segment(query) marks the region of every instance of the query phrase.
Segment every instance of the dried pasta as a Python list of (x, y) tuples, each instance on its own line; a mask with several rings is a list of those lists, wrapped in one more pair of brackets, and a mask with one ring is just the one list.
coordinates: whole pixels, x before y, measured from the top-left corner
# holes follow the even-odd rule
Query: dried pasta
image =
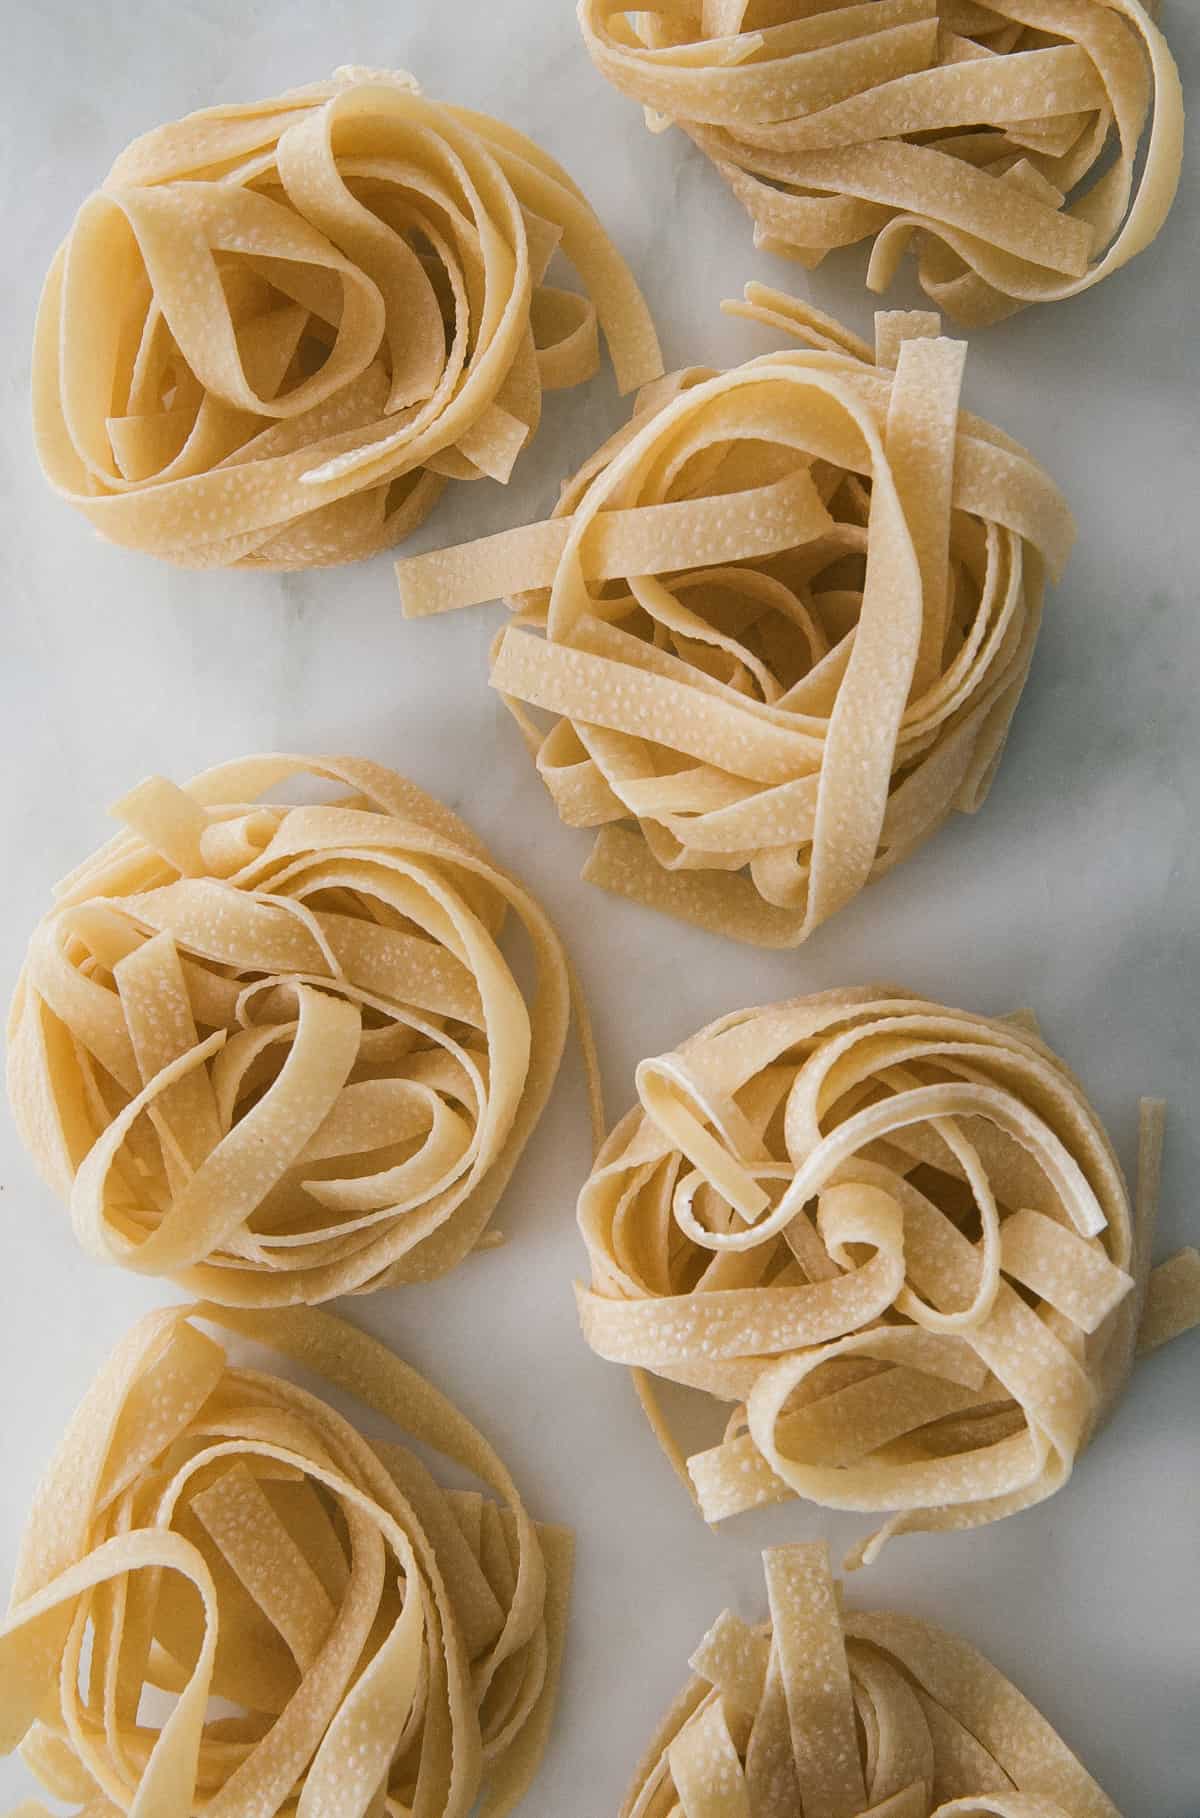
[[(887, 1524), (846, 1563), (869, 1562), (892, 1533), (977, 1527), (1029, 1507), (1059, 1490), (1129, 1375), (1150, 1283), (1146, 1349), (1200, 1321), (1200, 1259), (1193, 1250), (1150, 1272), (1163, 1107), (1144, 1105), (1137, 1204), (1133, 1210), (1110, 1142), (1075, 1078), (1042, 1041), (1029, 1014), (998, 1020), (942, 1007), (889, 987), (832, 991), (722, 1017), (669, 1054), (640, 1063), (637, 1106), (613, 1129), (578, 1200), (592, 1283), (577, 1289), (583, 1335), (600, 1356), (634, 1369), (659, 1436), (709, 1522), (796, 1496), (835, 1509), (887, 1513)], [(734, 1406), (722, 1439), (684, 1461), (649, 1385), (658, 1376)]]
[[(247, 1313), (201, 1303), (148, 1314), (114, 1351), (74, 1418), (40, 1489), (26, 1531), (7, 1620), (0, 1629), (0, 1749), (17, 1748), (48, 1792), (90, 1818), (179, 1818), (201, 1810), (215, 1818), (411, 1818), (412, 1812), (464, 1818), (483, 1786), (483, 1818), (503, 1818), (528, 1787), (544, 1750), (555, 1701), (571, 1572), (571, 1534), (533, 1524), (506, 1469), (481, 1434), (437, 1390), (369, 1336), (310, 1308)], [(233, 1365), (199, 1320), (265, 1345), (365, 1402), (403, 1433), (472, 1475), (486, 1490), (444, 1490), (406, 1444), (367, 1440), (325, 1400), (274, 1375)], [(210, 1696), (227, 1702), (226, 1715), (209, 1709)]]
[[(37, 450), (48, 479), (106, 539), (191, 567), (307, 568), (355, 560), (402, 540), (429, 514), (447, 480), (506, 479), (538, 426), (543, 391), (578, 385), (595, 371), (602, 328), (621, 388), (632, 390), (662, 371), (654, 329), (635, 281), (584, 197), (562, 169), (525, 136), (488, 117), (425, 98), (408, 74), (354, 69), (261, 103), (205, 109), (135, 140), (82, 208), (46, 279), (33, 350)], [(585, 286), (581, 294), (545, 281), (556, 248), (564, 253)]]
[[(1056, 486), (1020, 446), (958, 406), (965, 351), (926, 314), (880, 313), (873, 350), (834, 322), (783, 294), (752, 284), (734, 310), (798, 338), (806, 347), (764, 355), (724, 373), (689, 368), (643, 393), (631, 422), (568, 483), (551, 521), (397, 564), (403, 606), (412, 615), (509, 594), (522, 609), (493, 652), (492, 682), (512, 707), (563, 821), (599, 830), (585, 876), (601, 886), (743, 941), (789, 948), (920, 845), (955, 809), (973, 811), (985, 798), (1032, 656), (1042, 609), (1044, 569), (1060, 574), (1075, 531)], [(547, 727), (527, 707), (553, 715)]]
[[(180, 788), (158, 777), (138, 786), (114, 811), (126, 830), (68, 878), (32, 939), (10, 1015), (9, 1095), (21, 1133), (45, 1177), (69, 1203), (76, 1235), (89, 1253), (230, 1305), (278, 1306), (439, 1277), (488, 1240), (488, 1221), (553, 1087), (569, 1022), (570, 982), (562, 946), (541, 908), (452, 812), (393, 772), (365, 760), (268, 755), (221, 765)], [(338, 801), (286, 806), (256, 800), (297, 776), (341, 787)], [(507, 921), (522, 930), (535, 972), (527, 1000), (497, 942)]]
[(994, 322), (1029, 304), (1071, 297), (1101, 281), (1150, 245), (1168, 215), (1182, 170), (1183, 104), (1180, 78), (1166, 40), (1140, 0), (732, 0), (677, 0), (634, 14), (616, 0), (580, 0), (579, 15), (589, 54), (604, 77), (642, 104), (652, 130), (677, 124), (712, 161), (753, 219), (756, 245), (814, 268), (832, 249), (872, 239), (867, 284), (884, 291), (915, 235), (919, 282), (936, 305), (968, 327)]
[(845, 1609), (823, 1544), (775, 1547), (763, 1554), (770, 1619), (754, 1628), (727, 1610), (705, 1636), (690, 1663), (694, 1676), (665, 1717), (645, 1753), (621, 1810), (621, 1818), (792, 1818), (801, 1811), (813, 1818), (1120, 1818), (1117, 1808), (1036, 1708), (974, 1646), (928, 1623), (893, 1613)]

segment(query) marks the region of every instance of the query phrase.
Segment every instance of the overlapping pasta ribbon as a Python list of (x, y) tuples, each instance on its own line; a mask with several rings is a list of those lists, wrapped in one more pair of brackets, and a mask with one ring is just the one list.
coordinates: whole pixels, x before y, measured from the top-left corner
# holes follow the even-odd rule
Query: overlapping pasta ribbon
[(815, 1818), (1119, 1818), (1116, 1808), (1049, 1723), (989, 1661), (965, 1641), (922, 1621), (886, 1612), (860, 1612), (843, 1609), (824, 1545), (781, 1546), (764, 1553), (770, 1620), (754, 1629), (728, 1611), (714, 1625), (690, 1661), (694, 1676), (665, 1717), (642, 1759), (620, 1818), (794, 1818), (800, 1811)]
[[(881, 313), (875, 350), (789, 296), (751, 284), (744, 304), (725, 305), (807, 343), (719, 373), (691, 368), (644, 392), (630, 424), (569, 482), (551, 521), (397, 564), (404, 610), (423, 613), (520, 593), (521, 618), (497, 642), (491, 679), (514, 710), (561, 816), (570, 825), (601, 828), (585, 876), (600, 885), (751, 943), (791, 947), (924, 841), (955, 808), (972, 812), (984, 798), (1031, 661), (1041, 615), (1044, 569), (1060, 573), (1075, 531), (1055, 485), (1018, 444), (958, 407), (965, 347), (938, 336), (936, 316)], [(546, 732), (523, 710), (526, 703), (556, 716)]]
[[(634, 389), (662, 371), (654, 329), (634, 279), (585, 199), (563, 170), (526, 137), (487, 117), (425, 98), (405, 73), (343, 69), (331, 80), (260, 103), (207, 109), (135, 140), (81, 210), (47, 277), (33, 355), (37, 449), (49, 480), (108, 539), (192, 567), (236, 565), (288, 569), (348, 562), (400, 541), (429, 514), (447, 479), (507, 478), (538, 425), (543, 391), (576, 385), (592, 374), (602, 327), (622, 389)], [(556, 248), (575, 266), (584, 295), (545, 283)]]
[[(202, 1304), (151, 1313), (120, 1343), (77, 1412), (40, 1490), (26, 1532), (8, 1617), (0, 1631), (0, 1748), (20, 1751), (49, 1793), (80, 1807), (80, 1818), (177, 1818), (201, 1810), (215, 1818), (413, 1818), (464, 1818), (484, 1786), (483, 1814), (502, 1818), (536, 1773), (552, 1719), (570, 1580), (571, 1535), (532, 1523), (506, 1469), (484, 1439), (440, 1393), (373, 1339), (325, 1314), (302, 1308), (248, 1315)], [(268, 1373), (234, 1367), (196, 1319), (227, 1327), (318, 1373), (481, 1482), (490, 1493), (443, 1490), (413, 1452), (398, 1443), (368, 1441), (324, 1400)], [(210, 1696), (228, 1701), (228, 1715), (210, 1713)]]
[(1180, 78), (1164, 36), (1139, 0), (686, 0), (672, 0), (634, 13), (615, 0), (580, 0), (579, 17), (589, 52), (600, 73), (643, 106), (654, 131), (676, 123), (709, 156), (754, 220), (756, 244), (813, 268), (833, 249), (873, 238), (867, 284), (885, 290), (914, 234), (921, 286), (939, 307), (969, 327), (995, 322), (1028, 304), (1066, 298), (1093, 286), (1146, 248), (1164, 223), (1178, 186), (1182, 159), (1183, 103)]
[[(10, 1015), (9, 1094), (20, 1131), (44, 1175), (69, 1202), (78, 1239), (100, 1259), (162, 1276), (224, 1304), (281, 1305), (431, 1278), (450, 1270), (477, 1246), (549, 1095), (561, 1057), (571, 1004), (567, 960), (545, 913), (452, 812), (389, 770), (361, 759), (266, 756), (220, 765), (181, 789), (159, 778), (141, 785), (114, 810), (128, 829), (68, 878), (33, 937)], [(261, 805), (255, 798), (298, 774), (331, 781), (351, 792), (328, 805)], [(533, 951), (534, 981), (528, 1003), (496, 941), (513, 918)]]
[[(1077, 1082), (1024, 1016), (997, 1020), (939, 1006), (897, 990), (864, 986), (729, 1015), (637, 1072), (639, 1103), (607, 1138), (578, 1204), (593, 1280), (577, 1290), (584, 1337), (598, 1354), (635, 1369), (655, 1428), (708, 1521), (796, 1495), (831, 1508), (889, 1513), (887, 1524), (847, 1563), (863, 1563), (896, 1531), (970, 1528), (1004, 1517), (1054, 1494), (1122, 1389), (1136, 1353), (1200, 1321), (1200, 1254), (1187, 1249), (1151, 1273), (1162, 1106), (1145, 1105), (1136, 1213), (1109, 1141)], [(660, 1376), (736, 1406), (722, 1442), (683, 1461), (645, 1377)]]

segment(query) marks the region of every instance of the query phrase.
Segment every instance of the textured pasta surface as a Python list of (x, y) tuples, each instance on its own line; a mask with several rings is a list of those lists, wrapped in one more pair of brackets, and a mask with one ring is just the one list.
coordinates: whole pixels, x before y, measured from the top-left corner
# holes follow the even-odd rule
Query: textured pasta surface
[(965, 351), (927, 313), (880, 313), (874, 349), (788, 295), (752, 284), (734, 310), (804, 343), (722, 372), (689, 368), (644, 391), (630, 423), (568, 483), (551, 521), (398, 563), (403, 609), (418, 615), (505, 594), (519, 612), (493, 651), (492, 682), (509, 703), (564, 822), (600, 830), (584, 876), (606, 888), (749, 943), (791, 947), (919, 845), (956, 809), (972, 812), (984, 799), (1031, 662), (1042, 610), (1044, 571), (1060, 574), (1075, 531), (1057, 488), (1023, 448), (959, 406)]
[(620, 1818), (794, 1818), (800, 1811), (815, 1818), (1120, 1818), (1114, 1805), (1047, 1721), (1005, 1676), (968, 1643), (927, 1623), (888, 1612), (859, 1612), (845, 1608), (823, 1544), (781, 1546), (763, 1554), (770, 1616), (754, 1628), (727, 1610), (705, 1637), (690, 1662), (694, 1676), (661, 1723), (635, 1775)]
[[(1040, 1038), (1028, 1012), (997, 1020), (930, 1003), (891, 987), (833, 991), (727, 1016), (637, 1071), (639, 1103), (612, 1132), (578, 1201), (590, 1261), (591, 1286), (577, 1288), (583, 1333), (596, 1353), (634, 1369), (657, 1433), (709, 1522), (796, 1496), (832, 1508), (887, 1513), (889, 1520), (847, 1563), (868, 1562), (895, 1532), (970, 1528), (1008, 1516), (1057, 1492), (1125, 1383), (1139, 1337), (1147, 1349), (1200, 1322), (1199, 1258), (1188, 1250), (1151, 1273), (1163, 1107), (1144, 1104), (1136, 1206), (1131, 1204), (1111, 1144), (1076, 1080)], [(683, 1460), (648, 1380), (654, 1376), (734, 1406), (720, 1442)]]
[[(572, 179), (527, 137), (487, 117), (424, 97), (408, 74), (347, 68), (330, 80), (259, 103), (210, 108), (144, 135), (120, 155), (101, 188), (84, 204), (45, 281), (34, 349), (34, 413), (38, 451), (48, 479), (107, 539), (191, 567), (307, 568), (355, 560), (402, 540), (429, 514), (447, 480), (506, 479), (538, 426), (543, 391), (578, 385), (595, 371), (602, 329), (622, 388), (633, 389), (662, 372), (654, 328), (633, 277)], [(575, 268), (583, 291), (562, 289), (545, 278), (556, 250)]]
[[(440, 1393), (374, 1339), (311, 1308), (237, 1313), (201, 1303), (148, 1314), (117, 1347), (75, 1415), (34, 1502), (0, 1639), (0, 1750), (19, 1750), (47, 1791), (88, 1818), (185, 1818), (199, 1811), (223, 1818), (465, 1818), (483, 1789), (479, 1814), (502, 1818), (527, 1790), (543, 1752), (553, 1714), (571, 1574), (570, 1533), (533, 1524), (507, 1471), (480, 1433)], [(445, 1490), (406, 1443), (367, 1440), (325, 1400), (275, 1375), (236, 1366), (197, 1322), (223, 1327), (328, 1380), (483, 1485), (483, 1490)], [(20, 1811), (49, 1817), (36, 1801)]]
[[(126, 829), (60, 885), (55, 906), (35, 931), (11, 1009), (8, 1092), (21, 1134), (44, 1175), (68, 1202), (78, 1240), (99, 1259), (160, 1276), (223, 1304), (282, 1305), (429, 1279), (449, 1271), (483, 1241), (495, 1206), (546, 1103), (561, 1057), (571, 1007), (567, 959), (542, 909), (451, 811), (391, 771), (364, 760), (270, 755), (223, 764), (180, 788), (158, 777), (141, 785), (113, 810)], [(497, 943), (508, 925), (520, 930), (533, 961), (528, 998)], [(299, 777), (309, 795), (332, 782), (339, 799), (291, 806), (256, 799)]]
[(885, 290), (915, 236), (919, 282), (936, 305), (969, 327), (995, 322), (1030, 303), (1058, 300), (1090, 288), (1149, 246), (1167, 217), (1180, 177), (1184, 114), (1180, 78), (1165, 38), (1140, 0), (773, 0), (679, 0), (633, 13), (614, 0), (580, 0), (579, 17), (589, 52), (601, 74), (642, 105), (653, 131), (676, 124), (708, 155), (753, 219), (756, 245), (814, 268), (832, 249), (871, 239), (867, 284)]

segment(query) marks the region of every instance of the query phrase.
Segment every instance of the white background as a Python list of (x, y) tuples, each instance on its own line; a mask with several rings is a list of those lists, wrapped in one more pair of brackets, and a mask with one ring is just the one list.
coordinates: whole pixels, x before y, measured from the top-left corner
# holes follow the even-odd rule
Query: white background
[[(1028, 443), (1062, 482), (1082, 531), (1065, 583), (1051, 598), (1034, 669), (992, 797), (790, 956), (743, 951), (592, 891), (577, 881), (587, 837), (561, 829), (484, 675), (500, 607), (412, 625), (400, 620), (387, 556), (348, 570), (285, 576), (188, 574), (104, 545), (41, 481), (27, 430), (28, 348), (40, 279), (75, 209), (131, 136), (200, 105), (265, 97), (349, 62), (410, 67), (430, 93), (494, 112), (532, 134), (579, 178), (645, 285), (671, 364), (738, 360), (766, 347), (763, 332), (719, 317), (717, 305), (752, 276), (799, 287), (863, 332), (871, 321), (860, 250), (832, 259), (813, 277), (753, 252), (748, 224), (711, 169), (676, 133), (655, 139), (588, 65), (567, 0), (121, 0), (6, 0), (0, 169), (5, 213), (0, 497), (3, 604), (0, 972), (7, 990), (52, 881), (108, 835), (104, 806), (153, 769), (181, 778), (228, 756), (269, 748), (363, 753), (397, 766), (450, 802), (541, 894), (576, 957), (593, 1007), (613, 1112), (628, 1104), (634, 1064), (726, 1009), (834, 984), (893, 977), (935, 998), (993, 1012), (1028, 1003), (1086, 1082), (1129, 1162), (1139, 1093), (1162, 1093), (1171, 1105), (1160, 1253), (1197, 1234), (1199, 1027), (1195, 1004), (1200, 626), (1196, 612), (1197, 429), (1194, 312), (1200, 277), (1196, 143), (1172, 219), (1152, 251), (1094, 293), (977, 334), (968, 367), (968, 403)], [(839, 1555), (865, 1525), (795, 1505), (710, 1535), (659, 1458), (621, 1373), (590, 1357), (577, 1334), (570, 1282), (582, 1265), (572, 1203), (588, 1159), (579, 1066), (573, 1057), (498, 1218), (511, 1241), (435, 1287), (355, 1301), (351, 1316), (385, 1337), (447, 1390), (495, 1441), (538, 1515), (576, 1525), (580, 1560), (564, 1693), (551, 1748), (525, 1810), (534, 1818), (610, 1818), (647, 1734), (684, 1679), (686, 1654), (726, 1602), (753, 1616), (763, 1605), (758, 1549), (769, 1540), (829, 1533)], [(970, 1536), (901, 1540), (851, 1590), (857, 1601), (905, 1608), (961, 1630), (1005, 1669), (1059, 1726), (1129, 1818), (1196, 1818), (1200, 1803), (1197, 1341), (1185, 1339), (1141, 1367), (1121, 1409), (1063, 1494), (1039, 1509)], [(5, 1121), (0, 1118), (0, 1580), (7, 1582), (27, 1498), (68, 1414), (113, 1341), (162, 1289), (85, 1261)], [(510, 485), (451, 488), (415, 547), (432, 546), (544, 515), (562, 477), (623, 417), (609, 376), (550, 401), (539, 440)], [(1168, 0), (1167, 23), (1187, 82), (1200, 65), (1200, 24), (1186, 0)], [(0, 1804), (31, 1788), (18, 1762), (0, 1763)]]

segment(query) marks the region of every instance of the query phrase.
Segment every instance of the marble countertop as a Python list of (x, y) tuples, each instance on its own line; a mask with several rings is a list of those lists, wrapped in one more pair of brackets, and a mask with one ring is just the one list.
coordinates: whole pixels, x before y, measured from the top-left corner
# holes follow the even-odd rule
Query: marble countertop
[[(1030, 445), (1066, 488), (1082, 532), (1064, 584), (1050, 598), (1041, 644), (993, 795), (790, 956), (733, 949), (579, 883), (588, 839), (561, 828), (484, 674), (499, 607), (411, 625), (400, 620), (388, 557), (342, 571), (282, 576), (187, 574), (102, 544), (42, 483), (27, 429), (28, 347), (40, 278), (78, 203), (133, 134), (200, 105), (269, 95), (348, 63), (412, 68), (429, 91), (508, 118), (568, 164), (630, 259), (657, 314), (669, 364), (730, 361), (764, 348), (763, 333), (717, 313), (750, 276), (794, 285), (862, 331), (872, 318), (859, 250), (811, 275), (753, 252), (747, 222), (714, 173), (677, 133), (655, 138), (588, 66), (567, 0), (438, 0), (130, 0), (116, 8), (47, 0), (7, 9), (0, 161), (11, 263), (1, 291), (3, 496), (2, 830), (5, 876), (0, 963), (6, 991), (52, 881), (108, 835), (104, 806), (152, 769), (180, 777), (234, 754), (269, 748), (358, 752), (394, 765), (449, 801), (542, 896), (575, 955), (593, 1008), (612, 1110), (630, 1102), (634, 1065), (728, 1008), (865, 978), (896, 977), (932, 997), (996, 1012), (1027, 1003), (1083, 1077), (1131, 1166), (1140, 1093), (1170, 1101), (1161, 1252), (1200, 1230), (1200, 1029), (1195, 994), (1200, 877), (1200, 624), (1195, 605), (1200, 437), (1192, 314), (1200, 280), (1200, 134), (1194, 135), (1178, 206), (1154, 249), (1092, 294), (978, 334), (968, 363), (967, 402)], [(570, 1281), (583, 1265), (572, 1202), (588, 1160), (581, 1071), (572, 1057), (498, 1219), (511, 1242), (430, 1289), (355, 1301), (351, 1314), (433, 1376), (493, 1438), (538, 1515), (578, 1528), (578, 1579), (561, 1711), (528, 1818), (610, 1818), (652, 1724), (683, 1681), (687, 1654), (722, 1606), (761, 1610), (760, 1546), (774, 1539), (829, 1534), (838, 1557), (865, 1524), (793, 1505), (712, 1535), (692, 1513), (640, 1420), (627, 1381), (588, 1353), (577, 1333)], [(1038, 1509), (971, 1536), (901, 1540), (850, 1591), (854, 1600), (910, 1610), (960, 1630), (1004, 1668), (1060, 1728), (1129, 1818), (1193, 1818), (1200, 1804), (1197, 1340), (1143, 1363), (1122, 1406), (1064, 1493)], [(4, 1263), (0, 1278), (0, 1583), (6, 1584), (33, 1481), (96, 1366), (135, 1314), (164, 1297), (156, 1283), (102, 1271), (75, 1250), (65, 1218), (0, 1117)], [(414, 548), (432, 546), (544, 515), (562, 478), (623, 416), (607, 373), (582, 392), (556, 397), (512, 485), (451, 488)], [(1187, 84), (1200, 73), (1200, 17), (1181, 0), (1167, 0), (1167, 22)], [(31, 1788), (19, 1763), (0, 1762), (0, 1806)]]

